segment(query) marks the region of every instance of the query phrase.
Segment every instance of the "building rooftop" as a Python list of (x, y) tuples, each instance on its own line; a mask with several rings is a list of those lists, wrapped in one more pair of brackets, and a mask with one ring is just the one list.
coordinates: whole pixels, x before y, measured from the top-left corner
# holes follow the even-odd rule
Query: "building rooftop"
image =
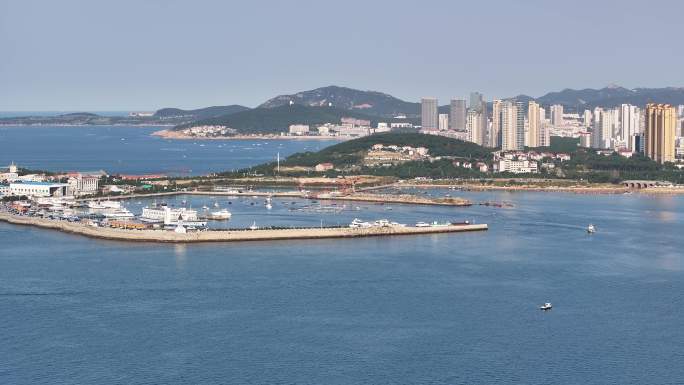
[(20, 184), (38, 186), (43, 186), (60, 187), (69, 186), (69, 185), (65, 183), (50, 182), (46, 182), (26, 181), (19, 181), (17, 182), (13, 182), (10, 184)]

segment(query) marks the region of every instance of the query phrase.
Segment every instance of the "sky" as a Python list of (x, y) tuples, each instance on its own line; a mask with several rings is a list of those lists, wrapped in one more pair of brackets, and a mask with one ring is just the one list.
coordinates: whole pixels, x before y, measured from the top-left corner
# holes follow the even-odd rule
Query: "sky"
[(444, 105), (450, 97), (462, 97), (475, 90), (483, 92), (488, 100), (524, 94), (536, 96), (566, 88), (600, 88), (613, 83), (630, 88), (684, 86), (681, 42), (684, 1), (542, 1), (528, 0), (450, 1), (294, 0), (290, 1), (62, 0), (0, 0), (0, 111), (112, 111), (153, 110), (164, 107), (196, 108), (213, 105), (242, 104), (253, 108), (271, 97), (331, 85), (384, 92), (405, 100), (418, 101), (421, 96), (437, 96)]

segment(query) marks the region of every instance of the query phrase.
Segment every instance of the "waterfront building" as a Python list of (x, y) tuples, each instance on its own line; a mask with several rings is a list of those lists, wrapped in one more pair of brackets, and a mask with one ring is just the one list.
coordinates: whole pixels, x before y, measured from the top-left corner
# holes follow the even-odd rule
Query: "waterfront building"
[(99, 187), (99, 183), (100, 177), (97, 175), (93, 175), (81, 174), (79, 173), (69, 177), (68, 181), (70, 193), (70, 195), (81, 195), (94, 194), (98, 192)]
[(450, 126), (451, 130), (458, 131), (464, 131), (466, 128), (466, 101), (463, 99), (452, 99), (450, 103)]
[[(632, 105), (626, 104), (622, 104), (620, 110), (620, 133), (619, 138), (624, 142), (629, 142), (633, 134), (637, 133), (639, 129), (639, 112), (637, 107)], [(632, 147), (627, 146), (630, 150), (635, 151)], [(630, 143), (624, 143), (628, 145)]]
[(527, 159), (521, 160), (517, 160), (506, 158), (502, 158), (496, 163), (498, 172), (508, 172), (517, 174), (526, 173), (538, 173), (538, 165), (536, 161)]
[(430, 97), (426, 97), (421, 99), (421, 130), (438, 130), (438, 99)]
[(438, 117), (438, 129), (441, 131), (448, 131), (449, 129), (449, 114), (439, 114)]
[(69, 184), (65, 183), (41, 182), (25, 181), (23, 182), (14, 182), (9, 184), (9, 195), (17, 196), (40, 197), (50, 197), (67, 196)]
[(650, 158), (661, 164), (667, 162), (673, 162), (675, 158), (675, 139), (676, 111), (674, 107), (668, 104), (663, 104), (649, 103), (646, 107), (646, 132), (645, 143), (646, 147), (645, 154)]
[(294, 124), (289, 126), (289, 131), (290, 135), (305, 135), (309, 133), (309, 125), (298, 124)]

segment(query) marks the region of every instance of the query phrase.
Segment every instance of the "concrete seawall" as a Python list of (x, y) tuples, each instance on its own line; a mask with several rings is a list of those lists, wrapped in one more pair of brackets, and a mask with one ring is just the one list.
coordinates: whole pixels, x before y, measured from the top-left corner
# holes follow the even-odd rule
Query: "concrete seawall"
[(268, 229), (233, 231), (213, 230), (194, 232), (183, 234), (161, 230), (128, 230), (100, 227), (94, 227), (79, 223), (75, 223), (31, 217), (17, 216), (2, 212), (0, 216), (0, 221), (21, 225), (25, 225), (51, 229), (78, 234), (95, 238), (126, 241), (182, 243), (209, 242), (227, 242), (307, 239), (348, 238), (376, 236), (414, 235), (476, 231), (488, 230), (487, 224), (454, 225), (441, 227), (375, 227), (362, 229), (358, 228), (318, 228), (294, 229)]

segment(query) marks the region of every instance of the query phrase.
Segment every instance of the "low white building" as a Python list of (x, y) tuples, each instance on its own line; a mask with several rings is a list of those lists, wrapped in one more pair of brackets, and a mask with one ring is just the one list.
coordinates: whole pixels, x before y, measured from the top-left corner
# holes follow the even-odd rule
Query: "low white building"
[(508, 159), (504, 158), (499, 160), (498, 165), (498, 172), (523, 173), (538, 173), (538, 166), (536, 161), (524, 160), (516, 160)]
[(298, 124), (294, 124), (289, 126), (289, 133), (292, 135), (304, 135), (309, 133), (309, 125)]
[(20, 182), (10, 183), (9, 188), (9, 195), (19, 196), (40, 197), (63, 196), (67, 196), (69, 192), (68, 191), (69, 184), (65, 183), (41, 182), (26, 181), (24, 182)]

